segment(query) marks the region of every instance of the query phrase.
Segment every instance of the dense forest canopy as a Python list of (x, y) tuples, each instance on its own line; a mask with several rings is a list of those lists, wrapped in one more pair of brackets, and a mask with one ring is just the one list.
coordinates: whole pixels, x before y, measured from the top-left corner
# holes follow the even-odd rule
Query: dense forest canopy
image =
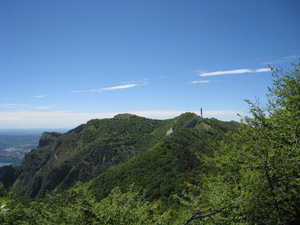
[[(77, 128), (61, 138), (62, 133), (44, 134), (37, 152), (31, 153), (21, 167), (26, 168), (34, 175), (39, 171), (30, 162), (38, 163), (33, 156), (38, 153), (41, 158), (45, 153), (51, 160), (44, 163), (56, 169), (54, 160), (60, 153), (59, 166), (67, 165), (69, 169), (67, 174), (76, 174), (70, 184), (66, 182), (67, 175), (59, 182), (61, 186), (43, 181), (45, 185), (55, 185), (48, 189), (37, 189), (39, 198), (22, 198), (20, 188), (12, 186), (13, 181), (5, 186), (0, 184), (0, 224), (300, 224), (300, 149), (299, 145), (300, 131), (300, 62), (289, 71), (272, 68), (274, 78), (273, 86), (269, 88), (268, 102), (264, 104), (247, 100), (251, 116), (243, 118), (241, 124), (223, 122), (212, 119), (204, 119), (192, 114), (186, 114), (176, 119), (163, 122), (157, 121), (145, 120), (127, 115), (118, 116), (112, 121), (90, 121), (87, 125)], [(110, 150), (118, 149), (119, 155), (99, 154), (103, 151), (99, 146), (105, 147)], [(100, 159), (107, 164), (103, 167), (97, 167), (92, 158)], [(45, 176), (57, 181), (55, 169), (51, 173), (45, 172)], [(20, 173), (16, 179), (25, 184), (27, 178)], [(56, 152), (59, 146), (77, 151)], [(114, 127), (101, 125), (112, 123), (123, 131), (119, 134)], [(169, 137), (164, 136), (171, 127), (175, 130)], [(53, 142), (53, 148), (45, 148)], [(1, 169), (2, 178), (5, 170)]]

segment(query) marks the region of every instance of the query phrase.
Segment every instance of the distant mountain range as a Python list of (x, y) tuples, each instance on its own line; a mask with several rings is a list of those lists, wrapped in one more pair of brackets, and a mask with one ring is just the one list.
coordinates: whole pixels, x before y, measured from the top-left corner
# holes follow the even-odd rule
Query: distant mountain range
[(102, 199), (116, 186), (125, 189), (133, 184), (144, 189), (149, 200), (163, 198), (171, 201), (172, 194), (182, 191), (184, 182), (197, 183), (197, 172), (204, 169), (201, 167), (202, 155), (211, 154), (216, 148), (218, 141), (225, 139), (227, 131), (235, 131), (240, 125), (236, 122), (224, 122), (214, 119), (204, 119), (192, 113), (185, 113), (175, 118), (166, 120), (153, 120), (129, 114), (120, 114), (111, 119), (94, 119), (65, 133), (45, 132), (40, 139), (37, 148), (28, 152), (18, 167), (6, 166), (0, 168), (0, 180), (4, 186), (13, 192), (18, 196), (28, 198), (39, 198), (44, 196), (47, 191), (62, 191), (72, 187), (77, 181), (88, 182), (89, 187), (95, 194), (98, 199)]

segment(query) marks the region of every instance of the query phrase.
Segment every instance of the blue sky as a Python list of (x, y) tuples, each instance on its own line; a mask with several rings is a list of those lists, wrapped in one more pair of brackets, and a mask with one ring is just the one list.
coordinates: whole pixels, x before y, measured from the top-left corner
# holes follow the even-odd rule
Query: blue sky
[(286, 68), (300, 53), (300, 13), (300, 1), (284, 0), (247, 0), (210, 0), (184, 1), (170, 0), (154, 1), (132, 0), (124, 1), (92, 0), (32, 1), (0, 0), (0, 129), (48, 128), (72, 128), (90, 119), (112, 117), (116, 114), (127, 112), (151, 118), (170, 118), (187, 111), (199, 113), (201, 106), (205, 117), (213, 117), (224, 120), (239, 120), (237, 113), (245, 114), (248, 108), (243, 99), (254, 100), (257, 96), (262, 102), (266, 100), (267, 87), (272, 84), (272, 77), (267, 64)]

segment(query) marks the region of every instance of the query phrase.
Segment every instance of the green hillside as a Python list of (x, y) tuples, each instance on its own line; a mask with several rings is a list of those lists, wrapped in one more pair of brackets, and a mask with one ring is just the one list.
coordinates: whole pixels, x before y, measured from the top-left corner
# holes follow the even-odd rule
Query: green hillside
[(147, 151), (107, 171), (91, 181), (89, 185), (91, 189), (98, 199), (104, 198), (114, 187), (119, 187), (123, 190), (127, 190), (132, 183), (137, 187), (142, 188), (145, 192), (147, 199), (151, 201), (155, 199), (163, 199), (172, 204), (173, 198), (173, 194), (177, 193), (181, 193), (185, 186), (185, 182), (192, 183), (198, 183), (197, 175), (201, 170), (201, 158), (202, 154), (210, 154), (216, 149), (217, 141), (222, 140), (226, 132), (231, 131), (237, 128), (236, 124), (223, 122), (213, 119), (202, 119), (193, 114), (185, 114), (175, 119), (174, 127), (174, 132), (167, 138), (159, 142), (153, 147)]
[[(149, 194), (150, 199), (161, 196), (168, 196), (185, 180), (179, 172), (188, 168), (187, 173), (198, 164), (195, 152), (211, 152), (214, 148), (212, 140), (220, 138), (232, 125), (214, 120), (204, 120), (191, 113), (186, 113), (173, 119), (165, 120), (154, 120), (127, 114), (118, 115), (111, 119), (92, 120), (64, 134), (54, 132), (50, 133), (46, 132), (41, 137), (38, 147), (26, 155), (20, 166), (13, 169), (2, 168), (1, 171), (10, 171), (14, 176), (7, 177), (5, 172), (0, 176), (2, 183), (18, 196), (34, 198), (35, 197), (43, 197), (46, 191), (51, 191), (55, 189), (59, 191), (65, 190), (73, 186), (77, 181), (86, 182), (108, 171), (109, 172), (98, 178), (99, 183), (101, 179), (108, 180), (99, 190), (99, 196), (105, 196), (115, 185), (126, 186), (131, 183), (136, 183), (142, 186), (147, 186), (149, 190), (155, 190), (160, 193), (159, 188), (165, 189), (162, 194)], [(158, 176), (155, 184), (136, 177), (141, 176), (154, 172), (153, 168), (159, 168), (171, 177), (179, 176), (175, 183), (167, 181), (168, 177), (161, 177), (158, 170), (151, 176)], [(173, 132), (168, 138), (167, 133), (171, 128)], [(127, 161), (127, 163), (118, 167), (114, 167)], [(170, 183), (165, 186), (161, 182)], [(192, 158), (191, 163), (186, 157)]]
[[(2, 202), (9, 202), (10, 207), (14, 207), (12, 219), (21, 218), (20, 222), (25, 220), (30, 224), (48, 223), (53, 224), (65, 223), (70, 224), (79, 223), (90, 224), (86, 221), (97, 221), (101, 224), (126, 224), (138, 221), (142, 224), (152, 224), (161, 221), (157, 224), (165, 224), (175, 212), (167, 207), (178, 207), (179, 202), (174, 198), (175, 194), (180, 194), (187, 188), (187, 184), (199, 184), (199, 175), (204, 171), (203, 164), (203, 156), (213, 154), (217, 147), (219, 142), (225, 139), (227, 131), (236, 131), (240, 125), (235, 122), (222, 122), (215, 119), (204, 119), (192, 113), (185, 113), (175, 118), (167, 120), (152, 120), (128, 114), (118, 115), (111, 119), (92, 120), (64, 134), (60, 133), (43, 133), (37, 148), (26, 155), (20, 166), (16, 167), (4, 167), (0, 169), (0, 178), (5, 187), (9, 188), (19, 198), (25, 200), (25, 205), (21, 204), (0, 188), (3, 198)], [(117, 210), (123, 210), (126, 222), (113, 219), (121, 212)], [(108, 208), (112, 205), (117, 204), (112, 211)], [(139, 218), (140, 212), (148, 216)], [(54, 191), (51, 196), (44, 194)], [(126, 202), (129, 204), (129, 208), (124, 207)], [(97, 209), (96, 214), (90, 212)], [(112, 212), (117, 214), (110, 216)], [(131, 214), (135, 214), (133, 219)]]
[(21, 165), (16, 168), (16, 173), (15, 181), (11, 188), (13, 192), (20, 196), (31, 197), (40, 197), (44, 195), (45, 191), (50, 191), (56, 188), (62, 189), (66, 189), (72, 186), (75, 182), (80, 181), (85, 182), (120, 163), (124, 162), (133, 156), (142, 152), (149, 148), (163, 137), (158, 137), (160, 133), (169, 128), (163, 128), (169, 121), (152, 120), (131, 115), (123, 116), (119, 115), (112, 119), (92, 120), (64, 134), (56, 133), (44, 133), (39, 142), (39, 146), (26, 155)]
[[(134, 183), (149, 190), (149, 198), (167, 197), (181, 187), (184, 181), (192, 178), (192, 173), (199, 164), (199, 159), (195, 156), (196, 152), (209, 153), (215, 149), (215, 140), (220, 139), (225, 132), (235, 127), (233, 124), (213, 120), (203, 119), (192, 113), (186, 113), (173, 119), (165, 120), (154, 120), (127, 114), (118, 115), (111, 119), (94, 119), (64, 134), (54, 132), (50, 133), (44, 132), (40, 140), (38, 147), (26, 155), (20, 166), (13, 168), (3, 168), (0, 176), (2, 183), (18, 196), (34, 198), (35, 197), (43, 197), (46, 192), (56, 190), (61, 191), (70, 188), (78, 181), (85, 182), (104, 174), (91, 183), (91, 187), (97, 186), (97, 194), (101, 197), (105, 196), (115, 186), (127, 187), (130, 183)], [(9, 171), (13, 176), (7, 176), (5, 171)], [(173, 133), (168, 136), (167, 132), (171, 129)], [(100, 181), (101, 185), (97, 185)]]

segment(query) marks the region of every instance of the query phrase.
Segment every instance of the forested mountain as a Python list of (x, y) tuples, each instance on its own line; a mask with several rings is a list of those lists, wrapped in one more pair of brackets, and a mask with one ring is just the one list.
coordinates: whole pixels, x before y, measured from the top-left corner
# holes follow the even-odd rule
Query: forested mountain
[[(59, 190), (65, 190), (73, 186), (77, 181), (86, 182), (102, 174), (104, 174), (92, 183), (100, 190), (98, 194), (103, 196), (111, 191), (113, 187), (121, 185), (125, 187), (132, 183), (137, 183), (143, 186), (152, 185), (149, 190), (160, 186), (160, 182), (168, 183), (165, 191), (156, 193), (152, 192), (151, 198), (168, 195), (178, 187), (170, 181), (177, 176), (176, 183), (180, 186), (184, 180), (183, 177), (199, 164), (195, 152), (209, 153), (215, 149), (215, 140), (221, 139), (224, 133), (235, 128), (235, 124), (213, 120), (203, 119), (191, 113), (186, 113), (176, 118), (168, 120), (152, 120), (128, 114), (118, 115), (111, 119), (92, 120), (64, 134), (58, 133), (43, 133), (37, 148), (27, 154), (20, 166), (14, 168), (14, 174), (12, 178), (12, 167), (0, 169), (10, 171), (9, 179), (4, 177), (1, 181), (13, 192), (19, 196), (26, 197), (43, 197), (46, 191)], [(156, 169), (162, 170), (165, 177), (161, 177), (161, 174), (153, 174)], [(172, 129), (173, 133), (167, 136), (167, 131)], [(97, 181), (104, 185), (96, 185)], [(152, 174), (152, 178), (148, 177), (149, 173)], [(125, 162), (125, 165), (116, 166)], [(148, 181), (142, 180), (147, 177)], [(108, 180), (103, 183), (102, 179)]]
[(127, 190), (131, 184), (144, 189), (147, 199), (151, 201), (157, 199), (163, 199), (173, 201), (172, 194), (179, 193), (184, 189), (184, 182), (194, 183), (198, 182), (197, 174), (202, 170), (202, 161), (201, 157), (208, 154), (212, 154), (216, 148), (217, 142), (225, 138), (225, 132), (232, 131), (238, 128), (238, 124), (233, 122), (222, 122), (215, 119), (203, 119), (191, 113), (187, 113), (178, 117), (173, 120), (173, 126), (174, 131), (169, 137), (157, 142), (155, 146), (123, 163), (111, 169), (97, 177), (90, 182), (90, 187), (93, 191), (98, 199), (103, 199), (114, 187), (119, 187), (123, 190)]

